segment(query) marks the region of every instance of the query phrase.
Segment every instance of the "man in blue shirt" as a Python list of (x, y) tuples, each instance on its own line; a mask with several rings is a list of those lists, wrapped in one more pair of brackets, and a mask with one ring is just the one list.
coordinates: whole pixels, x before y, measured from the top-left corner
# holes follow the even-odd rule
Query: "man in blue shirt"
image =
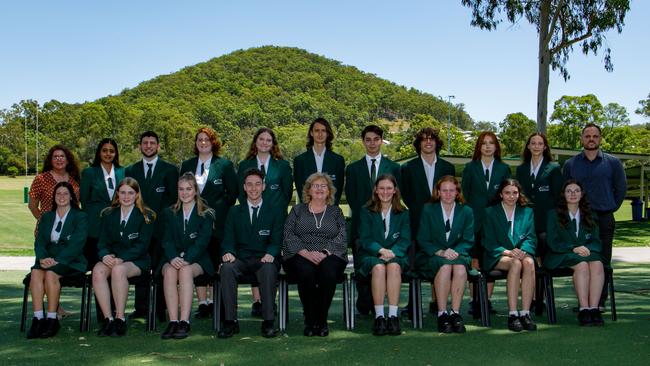
[[(617, 158), (600, 150), (601, 136), (601, 130), (599, 126), (591, 123), (582, 128), (581, 141), (583, 148), (583, 152), (567, 160), (563, 169), (564, 179), (575, 179), (582, 184), (586, 192), (586, 196), (592, 209), (598, 216), (603, 259), (606, 266), (611, 266), (612, 246), (615, 227), (614, 213), (621, 205), (625, 197), (627, 189), (626, 177), (621, 161)], [(602, 292), (601, 303), (602, 307), (607, 296), (607, 280)]]

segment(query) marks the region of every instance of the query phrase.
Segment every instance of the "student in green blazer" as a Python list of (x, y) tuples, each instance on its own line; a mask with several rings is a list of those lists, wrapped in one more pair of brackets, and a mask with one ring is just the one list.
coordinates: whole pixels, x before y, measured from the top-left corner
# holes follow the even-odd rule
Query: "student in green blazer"
[(261, 331), (263, 336), (268, 338), (277, 336), (274, 324), (275, 313), (274, 309), (277, 277), (280, 263), (280, 252), (284, 223), (283, 217), (280, 213), (281, 208), (275, 207), (267, 203), (262, 196), (265, 189), (264, 175), (259, 169), (253, 168), (245, 171), (243, 189), (247, 197), (245, 202), (231, 208), (226, 221), (225, 235), (221, 250), (222, 258), (222, 264), (220, 273), (225, 322), (218, 334), (218, 338), (228, 338), (239, 332), (239, 326), (237, 320), (237, 284), (244, 276), (254, 276), (259, 284), (262, 309), (262, 318)]
[[(371, 276), (371, 284), (375, 315), (373, 334), (379, 336), (387, 334), (394, 335), (401, 335), (400, 320), (398, 316), (399, 299), (402, 273), (409, 268), (409, 260), (407, 254), (408, 249), (411, 244), (411, 233), (409, 215), (408, 211), (401, 204), (401, 198), (395, 177), (389, 174), (379, 176), (375, 183), (373, 196), (370, 202), (361, 210), (361, 223), (358, 255), (360, 256), (360, 265), (359, 272), (364, 276)], [(388, 298), (388, 319), (384, 315), (384, 300), (386, 294)]]
[(546, 220), (548, 211), (555, 208), (559, 199), (564, 179), (559, 164), (553, 161), (548, 141), (544, 133), (536, 132), (529, 136), (522, 154), (522, 164), (516, 168), (516, 177), (522, 186), (524, 193), (529, 200), (529, 206), (533, 207), (535, 222), (535, 228), (538, 241), (536, 251), (537, 257), (543, 258), (547, 250), (546, 237)]
[[(126, 177), (117, 185), (117, 193), (110, 206), (102, 211), (101, 230), (98, 245), (98, 253), (101, 261), (96, 264), (92, 271), (93, 283), (96, 299), (99, 304), (105, 319), (98, 336), (125, 336), (127, 328), (125, 314), (129, 283), (128, 278), (140, 275), (151, 269), (151, 260), (148, 253), (149, 245), (154, 229), (155, 212), (146, 207), (142, 199), (138, 183), (134, 178)], [(114, 299), (115, 309), (115, 318), (111, 310), (111, 293)], [(110, 285), (108, 280), (110, 276)]]
[(574, 272), (573, 279), (575, 291), (579, 302), (579, 309), (578, 318), (580, 325), (585, 326), (595, 325), (600, 326), (605, 324), (598, 308), (604, 281), (604, 271), (602, 254), (602, 244), (600, 238), (596, 215), (591, 211), (582, 185), (577, 180), (568, 180), (564, 185), (557, 209), (548, 212), (547, 227), (547, 236), (549, 249), (543, 262), (545, 267), (550, 269), (563, 268), (571, 268)]
[[(318, 172), (320, 173), (325, 172), (332, 178), (336, 189), (335, 196), (335, 204), (338, 205), (343, 192), (344, 185), (345, 165), (344, 158), (332, 151), (332, 142), (334, 138), (334, 134), (331, 125), (325, 118), (319, 117), (313, 121), (310, 125), (307, 137), (306, 151), (295, 157), (293, 162), (295, 186), (298, 193), (302, 192), (303, 186), (306, 179), (313, 173)], [(302, 203), (302, 196), (298, 194), (299, 203)]]
[[(464, 204), (459, 181), (452, 174), (442, 177), (436, 184), (430, 203), (424, 205), (421, 217), (421, 228), (417, 236), (419, 247), (416, 259), (416, 269), (424, 278), (433, 279), (432, 298), (436, 299), (437, 305), (438, 331), (442, 333), (465, 333), (465, 326), (460, 311), (470, 260), (469, 252), (474, 244), (474, 222), (472, 210)], [(451, 311), (447, 312), (447, 302), (451, 293)]]
[[(516, 332), (523, 330), (533, 331), (537, 328), (530, 315), (530, 309), (535, 287), (535, 263), (534, 259), (537, 241), (535, 232), (533, 212), (531, 208), (526, 207), (527, 201), (520, 184), (516, 180), (508, 178), (499, 185), (497, 200), (501, 202), (486, 209), (482, 243), (484, 250), (483, 270), (490, 271), (495, 269), (507, 272), (507, 292), (509, 313), (508, 324), (509, 329)], [(522, 311), (517, 311), (518, 296), (521, 286)]]
[[(352, 214), (349, 243), (353, 250), (355, 270), (360, 268), (359, 256), (355, 254), (358, 247), (357, 241), (359, 237), (360, 217), (362, 207), (372, 198), (373, 188), (377, 177), (387, 173), (395, 176), (399, 189), (401, 185), (401, 178), (400, 165), (381, 155), (381, 146), (383, 142), (383, 130), (377, 125), (368, 125), (361, 131), (361, 137), (367, 154), (359, 160), (347, 166), (346, 170), (345, 187), (346, 198)], [(356, 308), (362, 314), (368, 314), (373, 308), (372, 299), (370, 289), (363, 281), (357, 281), (356, 285), (358, 294)]]
[(80, 199), (82, 210), (88, 214), (88, 238), (84, 250), (84, 254), (88, 260), (88, 269), (91, 269), (99, 259), (97, 255), (97, 243), (99, 235), (101, 222), (100, 215), (101, 211), (110, 205), (115, 193), (115, 187), (125, 176), (125, 169), (119, 165), (119, 152), (117, 142), (110, 138), (104, 138), (99, 143), (96, 150), (93, 163), (82, 171), (82, 177), (80, 187)]
[[(238, 196), (238, 180), (232, 162), (220, 156), (221, 143), (216, 132), (212, 128), (202, 127), (196, 132), (194, 151), (196, 156), (185, 161), (181, 164), (180, 175), (190, 172), (195, 175), (198, 186), (198, 191), (208, 206), (214, 210), (214, 229), (212, 233), (212, 238), (208, 246), (208, 256), (217, 264), (219, 255), (219, 245), (223, 238), (224, 225), (229, 208), (234, 204)], [(197, 285), (196, 289), (199, 306), (196, 314), (196, 318), (206, 318), (212, 315), (207, 287)]]
[[(141, 188), (141, 194), (143, 202), (158, 215), (162, 214), (163, 209), (169, 206), (177, 201), (177, 191), (178, 171), (175, 166), (161, 159), (158, 154), (160, 148), (158, 135), (152, 131), (146, 131), (141, 134), (139, 147), (142, 155), (142, 159), (126, 168), (125, 175), (135, 179)], [(162, 258), (163, 251), (161, 243), (164, 230), (162, 226), (162, 220), (157, 220), (154, 224), (154, 230), (149, 249), (153, 268), (157, 268)], [(135, 298), (135, 311), (128, 316), (132, 318), (143, 317), (147, 314), (147, 286), (136, 285)], [(162, 292), (158, 292), (157, 304), (160, 304), (156, 310), (158, 317), (164, 321), (165, 317), (164, 310), (164, 301)]]
[[(60, 276), (86, 272), (86, 260), (83, 254), (83, 247), (86, 240), (88, 229), (87, 215), (79, 210), (79, 205), (72, 185), (65, 181), (56, 184), (53, 191), (52, 211), (45, 212), (40, 218), (38, 226), (38, 233), (34, 245), (36, 261), (31, 271), (30, 286), (34, 316), (31, 326), (27, 334), (27, 339), (40, 338), (48, 338), (56, 335), (60, 327), (57, 315), (61, 287), (59, 282)], [(44, 298), (46, 294), (48, 301), (47, 314), (44, 314)]]
[[(193, 172), (187, 172), (180, 177), (178, 183), (178, 202), (162, 211), (165, 231), (163, 238), (164, 259), (161, 267), (165, 299), (168, 311), (169, 321), (168, 326), (161, 336), (162, 339), (183, 339), (189, 335), (190, 327), (189, 319), (192, 306), (192, 296), (194, 284), (194, 278), (204, 273), (210, 275), (214, 273), (213, 263), (207, 251), (212, 235), (215, 213), (199, 195), (199, 189)], [(179, 319), (179, 303), (180, 305), (180, 322)]]

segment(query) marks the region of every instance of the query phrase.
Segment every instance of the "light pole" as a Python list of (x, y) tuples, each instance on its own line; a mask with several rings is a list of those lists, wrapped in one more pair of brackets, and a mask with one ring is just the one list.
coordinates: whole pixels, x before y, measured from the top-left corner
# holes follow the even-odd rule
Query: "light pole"
[(451, 99), (455, 99), (455, 95), (449, 95), (447, 96), (448, 100), (448, 149), (447, 147), (448, 154), (451, 154)]

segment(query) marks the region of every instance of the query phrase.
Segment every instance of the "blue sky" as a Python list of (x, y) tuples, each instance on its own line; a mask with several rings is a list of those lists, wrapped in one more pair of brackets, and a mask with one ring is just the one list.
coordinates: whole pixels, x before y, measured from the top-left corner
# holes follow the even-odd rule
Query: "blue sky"
[[(522, 112), (534, 120), (536, 111), (537, 63), (537, 36), (534, 28), (524, 21), (515, 25), (503, 22), (496, 31), (488, 32), (470, 26), (471, 12), (456, 0), (418, 1), (338, 1), (267, 1), (136, 1), (44, 1), (23, 0), (0, 2), (0, 110), (24, 99), (35, 99), (42, 103), (51, 99), (72, 103), (89, 101), (133, 87), (141, 82), (236, 50), (265, 45), (300, 47), (397, 83), (436, 95), (455, 95), (454, 103), (464, 103), (466, 109), (475, 120), (500, 121), (510, 112)], [(563, 95), (595, 94), (603, 104), (615, 102), (626, 107), (634, 124), (645, 121), (633, 112), (650, 91), (649, 55), (650, 23), (645, 19), (650, 12), (650, 1), (632, 0), (623, 33), (609, 32), (606, 44), (612, 49), (614, 72), (608, 73), (603, 69), (602, 54), (586, 56), (574, 51), (568, 65), (571, 78), (567, 83), (556, 73), (552, 73), (549, 92), (549, 116), (554, 101)]]

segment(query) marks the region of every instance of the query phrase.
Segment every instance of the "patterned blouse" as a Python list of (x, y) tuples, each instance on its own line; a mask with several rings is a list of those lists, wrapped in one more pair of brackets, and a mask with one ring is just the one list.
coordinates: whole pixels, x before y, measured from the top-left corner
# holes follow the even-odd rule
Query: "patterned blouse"
[(314, 214), (309, 211), (308, 204), (303, 203), (293, 207), (286, 220), (284, 230), (283, 251), (283, 259), (286, 260), (297, 254), (300, 250), (305, 249), (309, 251), (315, 251), (328, 250), (332, 255), (336, 255), (347, 262), (347, 238), (345, 218), (340, 207), (328, 205), (324, 213)]

